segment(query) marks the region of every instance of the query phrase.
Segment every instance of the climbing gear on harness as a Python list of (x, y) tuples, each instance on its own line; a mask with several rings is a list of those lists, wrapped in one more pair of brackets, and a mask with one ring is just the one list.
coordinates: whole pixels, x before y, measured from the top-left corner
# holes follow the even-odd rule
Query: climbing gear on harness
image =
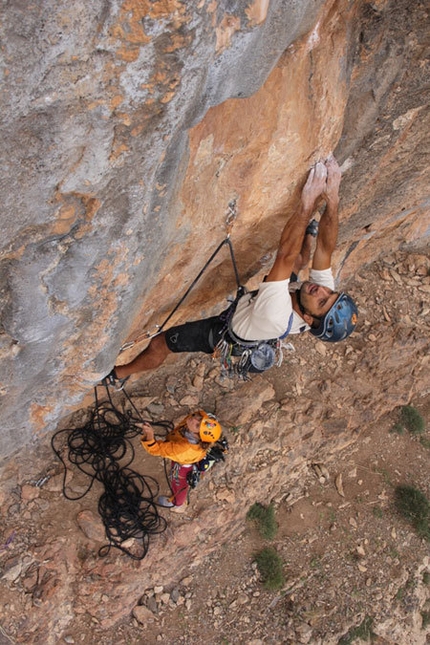
[(128, 380), (129, 376), (124, 378), (120, 378), (116, 376), (115, 368), (113, 368), (111, 372), (101, 380), (102, 385), (107, 386), (113, 387), (117, 391), (123, 391), (125, 384)]
[(182, 304), (201, 277), (205, 271), (223, 247), (224, 245), (228, 245), (236, 281), (238, 289), (240, 286), (240, 280), (232, 244), (230, 238), (230, 234), (228, 234), (226, 238), (220, 243), (191, 284), (174, 308), (161, 325), (156, 325), (157, 330), (153, 333), (143, 332), (133, 340), (123, 344), (118, 353), (120, 353), (132, 347), (137, 343), (145, 339), (149, 339), (161, 333), (166, 325)]
[(352, 333), (356, 326), (358, 314), (358, 310), (356, 304), (348, 294), (342, 292), (327, 313), (320, 319), (319, 327), (310, 329), (311, 334), (323, 341), (328, 342), (337, 342), (345, 339)]
[(226, 438), (222, 437), (208, 450), (204, 458), (192, 466), (192, 470), (187, 475), (187, 482), (190, 488), (195, 488), (199, 482), (202, 474), (209, 470), (214, 464), (225, 460), (224, 454), (228, 452), (228, 442)]
[(252, 366), (259, 372), (265, 371), (273, 366), (275, 362), (275, 351), (271, 345), (267, 343), (262, 343), (253, 349), (249, 357)]
[[(260, 373), (269, 369), (274, 365), (280, 366), (283, 360), (282, 341), (290, 333), (293, 321), (293, 314), (291, 313), (286, 330), (279, 338), (257, 341), (245, 341), (234, 334), (232, 327), (232, 319), (239, 300), (247, 292), (244, 287), (240, 287), (234, 301), (230, 306), (220, 317), (225, 320), (225, 328), (215, 348), (214, 357), (219, 356), (221, 364), (221, 374), (230, 378), (237, 376), (244, 380), (249, 380), (249, 373)], [(258, 290), (251, 292), (251, 297), (255, 296), (259, 291)], [(237, 362), (232, 359), (238, 357)]]
[(206, 454), (206, 456), (195, 465), (200, 472), (204, 472), (210, 469), (214, 464), (225, 460), (224, 454), (228, 452), (228, 443), (226, 438), (222, 438), (211, 447)]
[(277, 362), (278, 348), (278, 339), (274, 339), (271, 341), (263, 341), (257, 344), (253, 347), (244, 348), (236, 367), (236, 371), (239, 376), (245, 380), (247, 379), (249, 373), (260, 373), (269, 369)]
[(192, 469), (187, 475), (187, 482), (190, 487), (190, 488), (194, 489), (198, 484), (200, 480), (200, 472), (197, 466), (194, 465)]
[[(221, 364), (221, 375), (231, 378), (237, 376), (244, 380), (249, 380), (248, 373), (259, 373), (265, 371), (276, 363), (280, 367), (283, 357), (281, 344), (278, 339), (256, 342), (245, 345), (245, 342), (234, 340), (230, 338), (230, 333), (226, 331), (223, 336), (215, 348), (214, 356), (219, 356)], [(233, 361), (236, 356), (238, 361)]]
[(306, 229), (305, 234), (309, 234), (313, 237), (317, 237), (319, 225), (318, 221), (316, 219), (312, 219), (309, 223)]
[(222, 431), (221, 425), (214, 415), (206, 412), (200, 409), (200, 413), (202, 417), (199, 430), (199, 434), (201, 441), (210, 443), (218, 441), (221, 437)]

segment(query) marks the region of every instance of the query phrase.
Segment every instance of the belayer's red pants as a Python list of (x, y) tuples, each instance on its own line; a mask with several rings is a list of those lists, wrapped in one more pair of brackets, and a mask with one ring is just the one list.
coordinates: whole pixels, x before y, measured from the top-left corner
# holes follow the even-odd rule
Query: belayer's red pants
[(182, 465), (176, 462), (171, 462), (170, 485), (173, 496), (172, 500), (175, 506), (182, 506), (186, 501), (189, 488), (187, 480), (187, 474), (192, 470), (193, 466), (191, 465)]

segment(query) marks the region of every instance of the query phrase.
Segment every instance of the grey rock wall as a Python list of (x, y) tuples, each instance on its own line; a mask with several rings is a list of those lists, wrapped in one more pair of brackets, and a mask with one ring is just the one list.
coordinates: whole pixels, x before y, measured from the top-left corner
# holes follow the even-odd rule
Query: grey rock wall
[[(2, 221), (1, 264), (2, 288), (1, 369), (2, 425), (0, 455), (6, 456), (39, 433), (52, 429), (68, 405), (78, 404), (86, 390), (110, 369), (142, 295), (153, 281), (171, 244), (178, 209), (174, 201), (187, 159), (187, 129), (202, 118), (208, 108), (234, 96), (248, 96), (258, 89), (287, 46), (311, 26), (321, 2), (271, 1), (266, 21), (254, 25), (247, 17), (244, 3), (218, 2), (215, 7), (196, 3), (46, 2), (30, 4), (22, 2), (7, 3), (3, 8), (1, 164)], [(224, 50), (217, 52), (216, 28), (225, 16), (241, 22)]]

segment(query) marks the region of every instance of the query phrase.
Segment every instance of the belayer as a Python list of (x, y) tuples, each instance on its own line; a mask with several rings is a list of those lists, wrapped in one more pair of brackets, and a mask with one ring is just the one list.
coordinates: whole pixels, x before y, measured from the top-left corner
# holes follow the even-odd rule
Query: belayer
[(174, 512), (181, 513), (186, 510), (188, 493), (190, 487), (194, 488), (201, 473), (206, 471), (216, 462), (224, 459), (223, 453), (227, 450), (228, 445), (226, 439), (222, 438), (222, 428), (215, 416), (202, 410), (198, 410), (184, 418), (163, 440), (155, 439), (153, 428), (149, 422), (137, 423), (142, 429), (141, 443), (143, 447), (149, 454), (172, 460), (169, 477), (169, 484), (171, 491), (170, 496), (159, 496), (158, 505), (169, 508)]
[[(240, 356), (242, 373), (263, 371), (275, 363), (273, 348), (279, 340), (290, 334), (298, 334), (307, 331), (322, 341), (337, 342), (347, 338), (355, 328), (357, 319), (357, 307), (349, 295), (335, 290), (331, 261), (336, 245), (338, 233), (338, 212), (341, 171), (335, 158), (331, 155), (325, 163), (319, 162), (311, 169), (301, 193), (300, 205), (284, 226), (273, 266), (256, 292), (240, 292), (234, 304), (221, 314), (208, 318), (174, 326), (154, 336), (148, 346), (129, 363), (115, 366), (102, 382), (120, 389), (131, 374), (157, 368), (171, 352), (202, 352), (211, 354), (218, 349), (224, 362), (232, 356)], [(289, 283), (303, 247), (307, 230), (317, 201), (321, 197), (326, 201), (326, 207), (319, 222), (315, 248), (308, 281)]]

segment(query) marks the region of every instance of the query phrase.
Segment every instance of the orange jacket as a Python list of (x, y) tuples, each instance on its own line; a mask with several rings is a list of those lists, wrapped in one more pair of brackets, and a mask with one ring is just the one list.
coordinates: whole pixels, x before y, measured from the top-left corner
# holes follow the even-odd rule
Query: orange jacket
[(180, 430), (180, 427), (176, 427), (173, 431), (168, 434), (165, 441), (159, 440), (147, 441), (141, 440), (143, 448), (150, 454), (170, 459), (180, 464), (190, 464), (198, 462), (205, 457), (210, 444), (208, 444), (208, 448), (203, 448), (200, 443), (196, 444), (190, 443)]

